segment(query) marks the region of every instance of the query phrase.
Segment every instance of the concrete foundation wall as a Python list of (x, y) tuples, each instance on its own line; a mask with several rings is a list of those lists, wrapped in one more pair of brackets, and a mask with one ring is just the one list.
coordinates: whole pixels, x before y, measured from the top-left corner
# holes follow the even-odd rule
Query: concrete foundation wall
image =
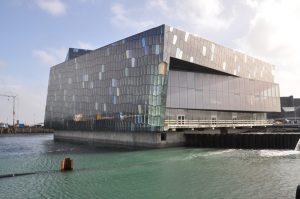
[(185, 138), (183, 132), (169, 132), (165, 133), (165, 134), (165, 140), (160, 139), (164, 136), (160, 135), (163, 133), (131, 132), (100, 132), (78, 131), (54, 131), (54, 140), (59, 141), (83, 142), (91, 144), (95, 144), (101, 146), (107, 146), (133, 148), (157, 148), (175, 146), (183, 146), (185, 142)]
[(242, 133), (220, 134), (213, 134), (185, 133), (186, 141), (186, 146), (190, 147), (211, 148), (226, 148), (249, 149), (288, 149), (292, 150), (296, 148), (299, 150), (299, 145), (297, 144), (300, 138), (300, 133)]

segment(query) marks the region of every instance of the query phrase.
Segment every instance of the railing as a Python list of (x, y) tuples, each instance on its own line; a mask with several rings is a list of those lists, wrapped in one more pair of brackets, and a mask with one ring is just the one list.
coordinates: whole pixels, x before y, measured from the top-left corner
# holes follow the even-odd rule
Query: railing
[(264, 126), (269, 126), (273, 124), (270, 121), (266, 120), (165, 120), (164, 126), (164, 130), (166, 131), (170, 129), (186, 129), (207, 128), (213, 128), (228, 127), (232, 128), (239, 127), (243, 127)]

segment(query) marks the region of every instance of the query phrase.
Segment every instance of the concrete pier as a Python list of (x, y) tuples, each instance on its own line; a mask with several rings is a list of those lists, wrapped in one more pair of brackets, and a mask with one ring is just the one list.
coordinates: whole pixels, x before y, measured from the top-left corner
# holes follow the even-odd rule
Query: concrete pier
[(78, 142), (87, 143), (100, 146), (116, 147), (129, 148), (158, 148), (167, 147), (184, 146), (185, 140), (183, 132), (155, 132), (151, 133), (147, 132), (107, 132), (85, 131), (54, 131), (54, 141), (61, 141)]
[(250, 149), (293, 149), (295, 148), (300, 137), (300, 133), (245, 133), (223, 134), (212, 134), (194, 133), (185, 133), (185, 140), (186, 146), (191, 147), (214, 148), (229, 148)]
[(54, 131), (54, 139), (57, 141), (80, 142), (106, 147), (139, 148), (157, 148), (170, 147), (185, 146), (190, 147), (213, 148), (226, 148), (249, 149), (295, 149), (296, 146), (300, 137), (300, 133), (298, 132), (289, 133), (285, 132), (266, 132), (262, 133), (256, 132), (243, 132), (248, 129), (233, 129), (224, 134), (222, 130), (188, 131), (174, 132), (108, 132), (86, 131)]

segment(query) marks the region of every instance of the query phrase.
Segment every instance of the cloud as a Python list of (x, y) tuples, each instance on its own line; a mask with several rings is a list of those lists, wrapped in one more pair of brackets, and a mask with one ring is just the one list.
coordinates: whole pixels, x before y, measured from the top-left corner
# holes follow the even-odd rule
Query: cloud
[(214, 30), (212, 31), (228, 29), (234, 19), (234, 12), (231, 10), (225, 9), (224, 5), (218, 0), (196, 0), (198, 1), (190, 0), (186, 0), (183, 4), (181, 0), (153, 0), (139, 7), (130, 6), (126, 7), (120, 3), (113, 4), (111, 8), (112, 15), (112, 23), (120, 27), (134, 28), (138, 30), (148, 28), (154, 25), (168, 23), (187, 28), (190, 30), (203, 31)]
[(177, 23), (185, 23), (189, 26), (198, 26), (198, 27), (214, 29), (214, 30), (227, 29), (231, 24), (233, 20), (232, 16), (229, 17), (224, 15), (225, 11), (223, 4), (218, 0), (209, 0), (211, 1), (203, 0), (196, 0), (198, 1), (191, 0), (187, 0), (183, 3), (179, 0), (154, 0), (150, 2), (150, 8), (154, 9), (158, 13), (166, 18), (168, 18), (173, 21), (177, 21)]
[(139, 29), (144, 29), (150, 27), (154, 25), (154, 22), (151, 20), (132, 18), (131, 16), (136, 14), (137, 10), (131, 10), (127, 9), (120, 3), (114, 3), (111, 8), (111, 11), (113, 15), (111, 20), (113, 24), (119, 27), (123, 27)]
[(300, 27), (296, 25), (300, 19), (300, 1), (269, 0), (258, 1), (252, 0), (247, 3), (253, 9), (254, 15), (250, 24), (249, 31), (244, 36), (237, 40), (238, 47), (256, 56), (266, 60), (276, 66), (276, 71), (275, 75), (276, 81), (280, 83), (281, 95), (285, 96), (290, 95), (295, 95), (300, 97), (300, 91), (296, 90), (294, 85), (298, 85), (300, 82), (300, 73), (299, 69), (300, 61), (299, 57), (300, 47)]
[(76, 42), (78, 43), (78, 48), (84, 49), (93, 50), (97, 48), (98, 48), (98, 47), (90, 43), (81, 41)]
[(60, 0), (35, 0), (35, 1), (38, 6), (38, 7), (52, 15), (56, 16), (61, 15), (66, 13), (66, 5)]
[(68, 50), (65, 48), (46, 48), (48, 49), (43, 49), (33, 50), (33, 55), (39, 59), (42, 63), (48, 66), (52, 66), (60, 63), (64, 61)]

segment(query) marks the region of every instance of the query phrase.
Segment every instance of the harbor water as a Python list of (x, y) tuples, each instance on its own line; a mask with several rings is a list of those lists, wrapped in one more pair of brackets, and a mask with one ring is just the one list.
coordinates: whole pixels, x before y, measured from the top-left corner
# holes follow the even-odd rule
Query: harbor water
[[(20, 135), (0, 135), (0, 175), (31, 172), (38, 172), (35, 174), (4, 178), (0, 178), (0, 198), (105, 198), (109, 199), (120, 198), (174, 198), (202, 198), (206, 199), (215, 198), (235, 198), (239, 199), (250, 198), (295, 198), (296, 187), (300, 182), (300, 152), (291, 150), (252, 150), (181, 148), (175, 148), (143, 150), (106, 149), (93, 146), (60, 142), (53, 142), (53, 134)], [(60, 161), (65, 157), (71, 157), (74, 161), (74, 171), (60, 173)]]

